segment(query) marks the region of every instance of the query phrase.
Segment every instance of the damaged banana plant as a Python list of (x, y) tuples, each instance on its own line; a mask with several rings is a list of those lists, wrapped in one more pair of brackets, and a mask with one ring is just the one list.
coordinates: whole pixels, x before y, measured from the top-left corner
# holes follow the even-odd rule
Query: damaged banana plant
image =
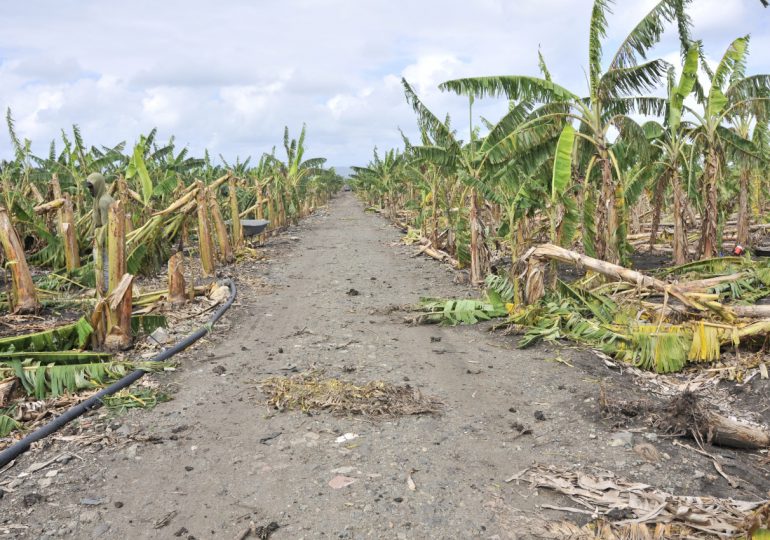
[[(622, 361), (661, 373), (679, 371), (688, 363), (717, 361), (726, 349), (750, 346), (763, 340), (770, 331), (770, 305), (748, 305), (770, 294), (770, 265), (743, 258), (712, 259), (668, 269), (658, 278), (549, 244), (543, 244), (530, 250), (524, 257), (527, 267), (525, 291), (527, 305), (511, 310), (512, 329), (524, 334), (520, 346), (526, 346), (542, 339), (566, 338), (598, 348)], [(552, 261), (563, 264), (573, 264), (588, 271), (586, 276), (572, 283), (556, 279), (555, 286), (545, 290), (547, 264)]]

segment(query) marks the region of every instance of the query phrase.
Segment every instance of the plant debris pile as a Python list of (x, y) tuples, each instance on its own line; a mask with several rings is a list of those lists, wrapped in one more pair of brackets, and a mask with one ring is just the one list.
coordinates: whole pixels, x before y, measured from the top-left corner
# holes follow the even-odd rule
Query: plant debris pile
[(564, 522), (546, 524), (544, 538), (608, 539), (654, 539), (704, 537), (735, 537), (751, 533), (768, 524), (769, 501), (750, 502), (710, 497), (681, 496), (664, 492), (646, 484), (633, 482), (617, 477), (609, 471), (598, 471), (593, 474), (553, 467), (534, 466), (511, 477), (508, 481), (523, 480), (531, 484), (532, 488), (546, 488), (568, 497), (576, 506), (553, 507), (549, 508), (592, 517), (593, 521), (583, 527)]
[(442, 402), (435, 397), (423, 395), (419, 390), (408, 385), (399, 386), (381, 381), (372, 381), (360, 386), (353, 383), (333, 378), (322, 378), (322, 373), (310, 371), (287, 377), (271, 377), (260, 382), (260, 388), (268, 397), (267, 402), (269, 406), (279, 410), (299, 410), (303, 412), (326, 411), (336, 415), (359, 415), (373, 417), (391, 417), (424, 414), (439, 414), (443, 407)]

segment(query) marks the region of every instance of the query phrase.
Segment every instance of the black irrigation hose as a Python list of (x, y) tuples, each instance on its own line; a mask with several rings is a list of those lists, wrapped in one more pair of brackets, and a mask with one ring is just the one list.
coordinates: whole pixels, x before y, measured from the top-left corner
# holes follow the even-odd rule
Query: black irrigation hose
[[(29, 449), (32, 443), (36, 442), (52, 434), (83, 414), (102, 405), (101, 399), (127, 387), (142, 377), (146, 372), (142, 370), (136, 370), (101, 390), (86, 400), (72, 407), (54, 419), (4, 450), (0, 454), (0, 467), (4, 466)], [(157, 355), (149, 360), (151, 362), (161, 362), (181, 352), (205, 335), (210, 332), (213, 326), (234, 302), (236, 295), (236, 287), (231, 279), (227, 279), (222, 282), (230, 287), (230, 294), (228, 299), (212, 316), (206, 324), (171, 347), (163, 350)]]

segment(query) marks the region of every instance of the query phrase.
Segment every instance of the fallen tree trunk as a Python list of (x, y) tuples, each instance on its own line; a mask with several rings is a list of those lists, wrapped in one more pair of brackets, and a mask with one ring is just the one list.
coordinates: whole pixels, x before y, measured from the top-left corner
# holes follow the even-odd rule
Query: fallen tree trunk
[(432, 258), (441, 262), (448, 262), (453, 268), (458, 269), (460, 268), (459, 262), (453, 258), (447, 253), (443, 251), (435, 249), (429, 245), (422, 245), (416, 255), (424, 254), (429, 256)]
[(704, 307), (688, 298), (677, 286), (630, 269), (611, 263), (580, 254), (552, 244), (543, 244), (529, 250), (523, 258), (528, 264), (526, 292), (529, 305), (540, 299), (544, 295), (543, 275), (544, 269), (535, 267), (542, 267), (545, 259), (554, 260), (587, 268), (608, 278), (627, 282), (642, 288), (649, 288), (664, 293), (670, 294), (687, 306), (702, 311)]
[(706, 441), (720, 446), (745, 449), (761, 449), (770, 446), (770, 431), (764, 426), (753, 424), (733, 418), (729, 418), (714, 411), (705, 405), (691, 392), (686, 392), (673, 398), (663, 411), (663, 416), (660, 420), (660, 427), (669, 432), (681, 435), (689, 435), (699, 441)]

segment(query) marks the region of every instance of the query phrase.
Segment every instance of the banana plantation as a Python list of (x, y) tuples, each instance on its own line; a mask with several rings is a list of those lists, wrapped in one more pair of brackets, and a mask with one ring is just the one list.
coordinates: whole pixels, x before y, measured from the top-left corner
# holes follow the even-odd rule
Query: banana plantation
[(206, 155), (198, 159), (173, 142), (159, 143), (155, 129), (132, 145), (86, 146), (77, 125), (50, 144), (48, 156), (32, 154), (30, 141), (17, 137), (10, 109), (6, 117), (15, 157), (1, 164), (0, 237), (2, 248), (0, 256), (5, 272), (0, 307), (2, 313), (0, 339), (0, 437), (22, 426), (29, 399), (44, 400), (99, 387), (136, 369), (157, 370), (165, 366), (135, 361), (127, 351), (143, 336), (166, 324), (164, 314), (213, 291), (217, 285), (208, 286), (220, 267), (258, 256), (257, 247), (267, 236), (309, 215), (341, 187), (342, 179), (319, 158), (305, 157), (305, 126), (296, 140), (285, 129), (282, 153), (264, 154), (255, 164), (249, 159), (232, 163)]
[[(690, 20), (686, 0), (663, 0), (654, 6), (613, 51), (606, 44), (611, 2), (596, 0), (590, 13), (590, 29), (587, 47), (587, 89), (565, 88), (549, 71), (546, 57), (538, 52), (540, 73), (475, 77), (442, 82), (439, 89), (467, 98), (469, 124), (461, 130), (446, 117), (428, 108), (407, 80), (402, 80), (406, 99), (416, 114), (420, 140), (403, 137), (403, 147), (375, 154), (368, 166), (355, 169), (355, 187), (372, 211), (384, 213), (406, 233), (405, 242), (418, 242), (422, 253), (468, 271), (471, 283), (486, 284), (486, 297), (477, 301), (428, 301), (423, 307), (428, 321), (473, 322), (494, 317), (508, 317), (508, 330), (524, 334), (522, 345), (564, 337), (591, 345), (627, 362), (660, 372), (679, 371), (689, 362), (717, 361), (721, 350), (744, 345), (755, 352), (770, 330), (770, 306), (762, 305), (770, 290), (770, 208), (767, 197), (770, 192), (770, 75), (749, 72), (750, 36), (737, 36), (716, 62), (707, 58)], [(474, 101), (484, 97), (508, 100), (508, 112), (497, 121), (473, 117)], [(678, 35), (679, 61), (675, 66), (650, 54), (669, 28)]]

